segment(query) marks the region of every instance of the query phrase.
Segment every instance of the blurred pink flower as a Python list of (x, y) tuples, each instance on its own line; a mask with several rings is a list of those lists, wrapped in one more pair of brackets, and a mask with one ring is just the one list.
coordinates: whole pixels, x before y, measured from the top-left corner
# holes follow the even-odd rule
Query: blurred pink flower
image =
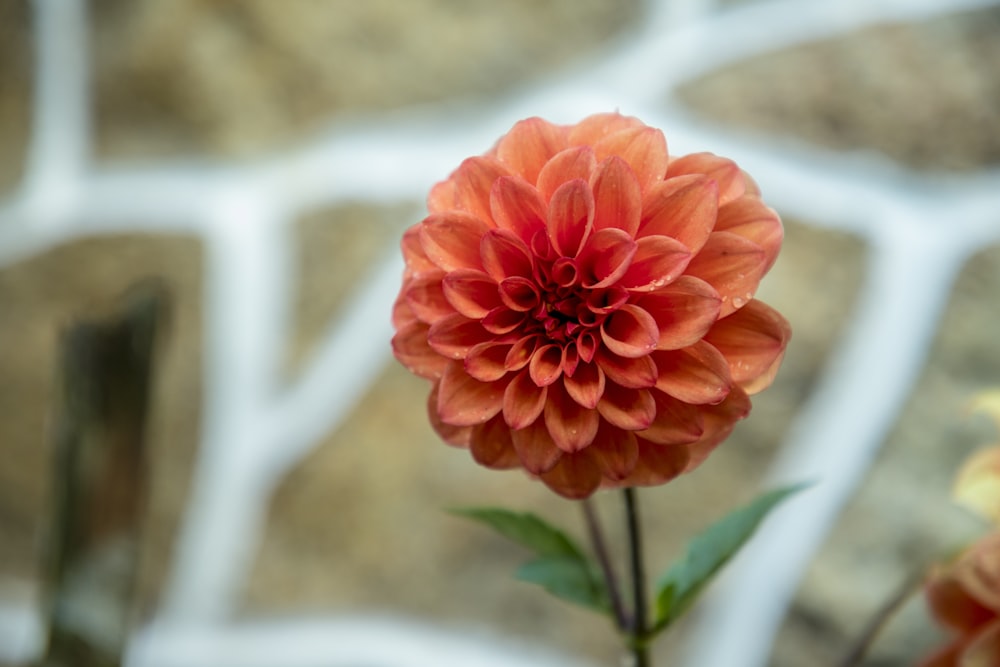
[(953, 563), (935, 568), (930, 574), (925, 590), (927, 602), (936, 620), (956, 634), (954, 640), (920, 663), (921, 667), (1000, 667), (1000, 533), (994, 533), (981, 539), (964, 552)]
[(428, 199), (429, 217), (407, 230), (401, 243), (407, 266), (394, 311), (394, 354), (409, 370), (434, 382), (428, 410), (434, 427), (448, 443), (469, 449), (476, 462), (493, 469), (523, 468), (563, 496), (583, 499), (599, 488), (660, 484), (696, 467), (750, 410), (749, 396), (771, 384), (791, 333), (784, 317), (752, 296), (776, 258), (784, 234), (778, 215), (761, 201), (756, 184), (730, 160), (707, 153), (670, 158), (662, 132), (620, 114), (599, 114), (564, 127), (534, 117), (517, 123), (486, 155), (466, 159), (450, 177), (433, 188)]

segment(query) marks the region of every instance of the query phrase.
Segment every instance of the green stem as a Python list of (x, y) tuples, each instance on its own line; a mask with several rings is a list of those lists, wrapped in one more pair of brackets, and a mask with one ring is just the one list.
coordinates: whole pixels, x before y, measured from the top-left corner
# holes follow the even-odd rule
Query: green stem
[(627, 632), (630, 624), (620, 595), (617, 577), (611, 564), (605, 540), (597, 514), (590, 499), (584, 499), (582, 505), (589, 536), (603, 574), (608, 595), (616, 625), (620, 631)]
[(629, 547), (634, 609), (632, 625), (629, 629), (630, 647), (634, 659), (632, 667), (648, 667), (652, 665), (647, 643), (649, 634), (647, 614), (646, 583), (642, 552), (642, 546), (638, 503), (635, 488), (629, 487), (624, 490)]

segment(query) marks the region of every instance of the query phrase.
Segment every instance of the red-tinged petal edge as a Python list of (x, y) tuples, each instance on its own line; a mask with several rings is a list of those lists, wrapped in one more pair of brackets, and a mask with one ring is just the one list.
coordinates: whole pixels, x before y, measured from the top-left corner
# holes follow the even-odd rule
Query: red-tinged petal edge
[(546, 427), (556, 445), (565, 452), (574, 452), (582, 450), (593, 442), (598, 430), (600, 419), (596, 410), (583, 408), (569, 396), (559, 382), (550, 388), (543, 414)]
[(595, 358), (598, 365), (604, 372), (607, 379), (621, 386), (634, 389), (651, 387), (657, 384), (658, 370), (657, 365), (650, 356), (645, 356), (633, 358), (621, 357), (601, 348)]
[(651, 486), (663, 484), (677, 477), (686, 470), (689, 459), (688, 448), (680, 445), (666, 446), (654, 443), (639, 437), (637, 441), (637, 460), (633, 470), (627, 481), (627, 485), (644, 486)]
[(592, 445), (587, 450), (593, 454), (594, 459), (600, 468), (604, 478), (612, 482), (621, 482), (629, 478), (636, 466), (639, 455), (638, 441), (634, 433), (613, 427), (602, 420), (600, 427)]
[(502, 408), (504, 421), (513, 429), (522, 429), (536, 421), (543, 411), (547, 395), (547, 387), (540, 387), (532, 380), (528, 371), (524, 369), (514, 377), (504, 392)]
[(657, 390), (652, 392), (656, 407), (656, 416), (646, 429), (638, 432), (638, 436), (659, 445), (672, 446), (687, 445), (697, 442), (705, 434), (705, 422), (702, 409), (669, 396)]
[(649, 389), (629, 389), (609, 383), (606, 387), (603, 395), (596, 408), (602, 417), (612, 425), (625, 430), (636, 431), (648, 428), (653, 422), (656, 416), (656, 403)]
[(569, 395), (584, 408), (595, 409), (604, 392), (606, 380), (603, 370), (595, 363), (581, 363), (577, 367), (573, 376), (564, 376), (563, 383), (564, 387)]

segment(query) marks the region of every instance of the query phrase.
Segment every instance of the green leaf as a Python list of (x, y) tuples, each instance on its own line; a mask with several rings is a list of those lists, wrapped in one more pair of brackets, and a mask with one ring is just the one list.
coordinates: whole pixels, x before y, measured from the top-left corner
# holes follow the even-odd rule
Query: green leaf
[(535, 515), (528, 513), (519, 513), (497, 508), (462, 508), (451, 510), (451, 513), (472, 519), (490, 527), (509, 539), (531, 550), (538, 557), (519, 568), (516, 575), (518, 579), (530, 583), (538, 584), (554, 596), (606, 614), (610, 612), (610, 606), (600, 571), (571, 537)]
[(610, 613), (610, 604), (600, 576), (587, 560), (570, 557), (546, 557), (529, 562), (519, 568), (516, 575), (519, 580), (540, 585), (551, 594), (557, 597), (604, 614)]
[(800, 484), (764, 493), (747, 505), (731, 513), (709, 527), (689, 542), (685, 553), (679, 560), (675, 561), (657, 583), (656, 616), (653, 633), (660, 632), (681, 616), (692, 604), (705, 587), (752, 535), (769, 512), (784, 499), (809, 485)]
[(454, 514), (472, 519), (491, 527), (509, 539), (529, 549), (540, 556), (559, 557), (561, 556), (583, 558), (583, 552), (568, 535), (531, 513), (518, 513), (498, 508), (457, 508), (449, 511)]

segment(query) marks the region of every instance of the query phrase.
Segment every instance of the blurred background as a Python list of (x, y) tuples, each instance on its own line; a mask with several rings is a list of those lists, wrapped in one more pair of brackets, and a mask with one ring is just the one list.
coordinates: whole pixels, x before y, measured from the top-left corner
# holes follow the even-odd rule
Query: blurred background
[[(824, 411), (847, 438), (854, 424), (873, 442), (841, 481), (851, 498), (809, 563), (768, 663), (782, 667), (831, 666), (906, 576), (976, 532), (977, 524), (949, 503), (951, 479), (966, 454), (998, 437), (987, 421), (964, 413), (973, 393), (1000, 384), (1000, 12), (992, 1), (839, 3), (651, 0), (368, 0), (90, 0), (0, 0), (0, 615), (0, 664), (22, 664), (37, 650), (41, 536), (53, 501), (51, 429), (59, 332), (73, 320), (100, 311), (142, 276), (160, 276), (171, 290), (174, 307), (156, 373), (150, 439), (150, 502), (143, 521), (135, 621), (214, 628), (251, 619), (389, 616), (468, 636), (546, 647), (585, 664), (616, 664), (619, 643), (610, 625), (509, 577), (524, 555), (518, 548), (442, 511), (451, 506), (499, 504), (582, 528), (578, 508), (517, 473), (491, 473), (437, 440), (425, 417), (426, 384), (390, 360), (388, 316), (399, 273), (396, 244), (403, 229), (422, 218), (423, 192), (469, 155), (480, 153), (521, 116), (542, 115), (563, 123), (615, 108), (662, 128), (671, 147), (722, 152), (748, 168), (786, 221), (786, 247), (758, 295), (789, 318), (795, 334), (775, 386), (755, 399), (753, 414), (696, 474), (642, 494), (651, 570), (663, 568), (695, 531), (755, 494), (786, 443), (804, 442)], [(865, 665), (907, 665), (941, 639), (916, 598), (879, 638)], [(709, 613), (701, 610), (657, 649), (676, 656)], [(597, 498), (612, 534), (617, 531), (618, 497)], [(886, 400), (875, 416), (861, 414), (873, 391)]]

